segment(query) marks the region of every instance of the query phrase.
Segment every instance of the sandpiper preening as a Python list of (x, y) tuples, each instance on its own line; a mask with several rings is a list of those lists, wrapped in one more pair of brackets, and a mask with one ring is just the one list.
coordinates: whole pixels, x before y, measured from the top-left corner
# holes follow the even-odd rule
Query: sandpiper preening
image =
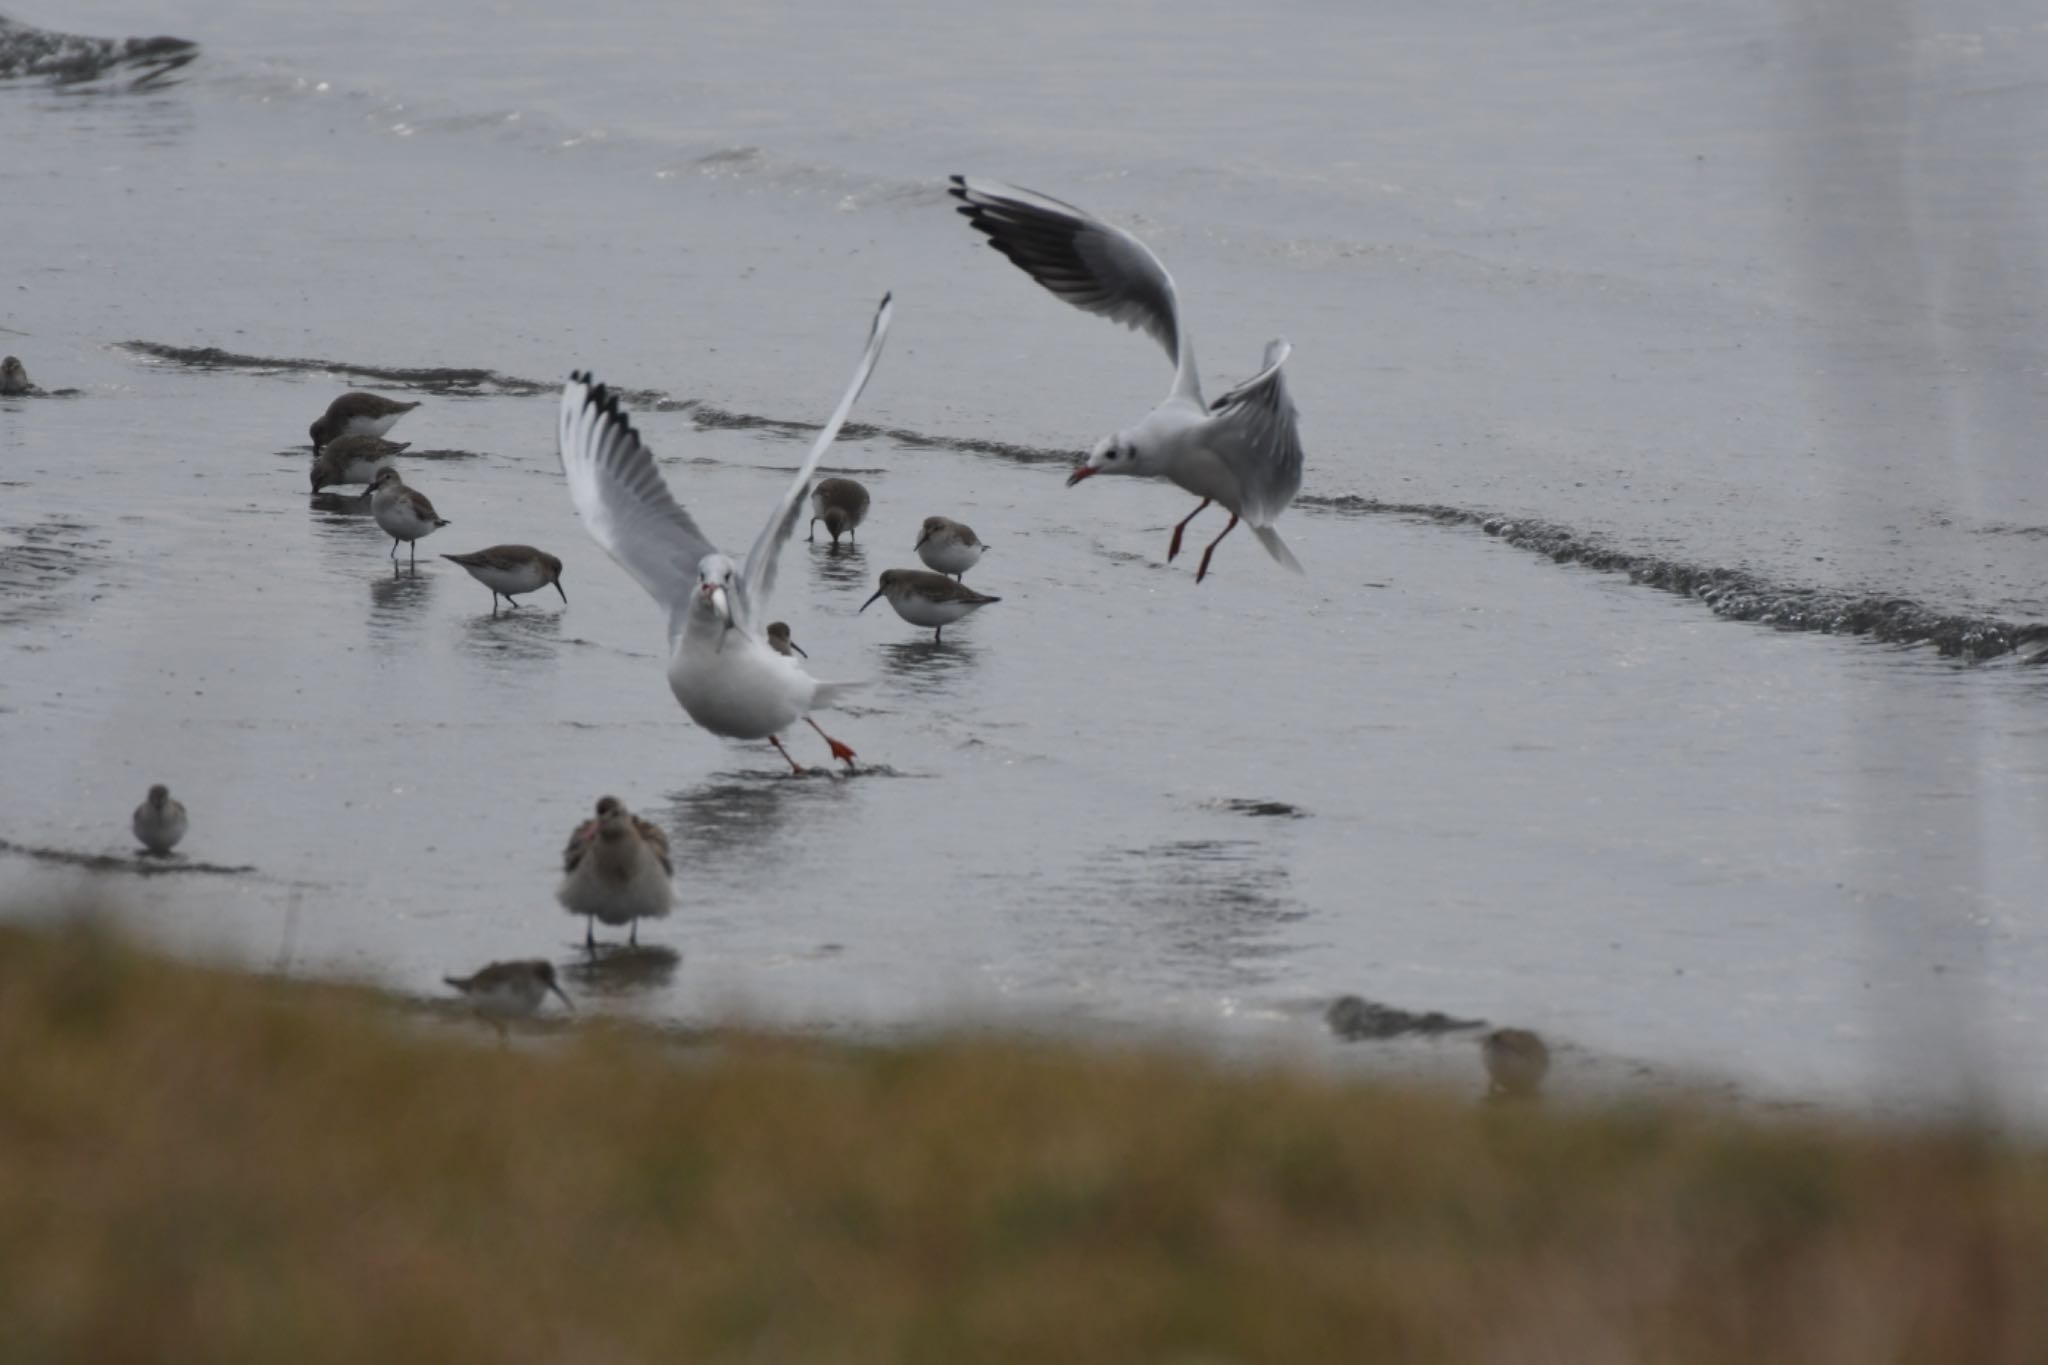
[(819, 728), (809, 712), (828, 705), (852, 685), (816, 682), (794, 659), (777, 651), (761, 636), (778, 563), (822, 455), (831, 445), (873, 370), (887, 333), (893, 305), (885, 294), (852, 381), (740, 566), (715, 549), (671, 493), (615, 396), (586, 373), (575, 373), (563, 393), (558, 434), (560, 456), (573, 503), (589, 534), (664, 608), (669, 624), (668, 682), (674, 695), (696, 724), (727, 738), (770, 741), (799, 773), (802, 769), (782, 746), (778, 733), (801, 718), (826, 739), (834, 757), (852, 766), (854, 751)]
[(786, 623), (778, 621), (769, 624), (766, 630), (766, 636), (769, 644), (777, 653), (787, 656), (793, 654), (808, 658), (807, 652), (793, 642), (790, 628)]
[(9, 355), (0, 360), (0, 397), (32, 396), (41, 392), (30, 380), (23, 364), (17, 356)]
[(399, 418), (421, 405), (418, 401), (402, 402), (371, 392), (353, 391), (336, 398), (308, 430), (316, 455), (330, 442), (347, 435), (383, 436)]
[(890, 569), (881, 574), (877, 592), (861, 605), (862, 612), (878, 598), (886, 598), (900, 617), (913, 625), (935, 628), (935, 640), (941, 640), (943, 627), (953, 623), (984, 606), (1002, 600), (964, 587), (962, 583), (938, 573), (907, 569)]
[(311, 467), (311, 489), (315, 494), (332, 485), (370, 485), (381, 470), (391, 467), (392, 457), (408, 448), (411, 443), (389, 441), (379, 437), (356, 435), (338, 438), (330, 443), (314, 457)]
[(600, 920), (611, 926), (630, 924), (629, 942), (636, 943), (638, 919), (666, 917), (673, 899), (672, 870), (666, 834), (657, 826), (630, 813), (616, 797), (606, 796), (597, 801), (595, 817), (574, 830), (564, 850), (564, 874), (557, 892), (558, 901), (572, 913), (587, 916), (586, 947), (595, 948), (594, 922)]
[(842, 532), (852, 542), (854, 530), (864, 521), (870, 502), (869, 492), (857, 480), (841, 477), (831, 477), (818, 481), (811, 498), (813, 514), (807, 539), (814, 541), (816, 524), (823, 520), (834, 546), (838, 545)]
[(1481, 1038), (1482, 1059), (1489, 1077), (1489, 1097), (1497, 1099), (1528, 1098), (1537, 1095), (1550, 1065), (1549, 1051), (1541, 1037), (1533, 1031), (1517, 1028), (1501, 1028), (1489, 1032)]
[(986, 548), (972, 529), (964, 524), (942, 516), (931, 516), (924, 519), (919, 537), (914, 547), (923, 563), (931, 570), (961, 578), (965, 571), (976, 564)]
[(371, 484), (371, 503), (373, 515), (379, 527), (394, 540), (390, 556), (394, 562), (398, 545), (405, 541), (411, 548), (411, 563), (416, 566), (416, 541), (451, 523), (439, 516), (430, 501), (422, 494), (406, 485), (395, 470), (387, 467), (377, 473)]
[(444, 982), (458, 991), (504, 1036), (506, 1021), (529, 1018), (537, 1012), (550, 992), (556, 995), (568, 1009), (574, 1010), (573, 1002), (560, 988), (553, 965), (545, 960), (494, 961), (468, 977), (443, 976)]
[(184, 804), (170, 797), (167, 786), (157, 783), (149, 789), (146, 800), (133, 811), (132, 828), (135, 837), (152, 855), (167, 856), (186, 833), (188, 820)]
[(1102, 440), (1068, 479), (1068, 487), (1100, 473), (1164, 477), (1203, 500), (1173, 531), (1167, 558), (1177, 557), (1186, 525), (1213, 501), (1223, 504), (1231, 519), (1205, 550), (1195, 579), (1204, 579), (1215, 548), (1242, 518), (1274, 559), (1299, 573), (1303, 570), (1271, 525), (1299, 492), (1304, 461), (1295, 410), (1280, 373), (1291, 349), (1282, 338), (1268, 342), (1260, 372), (1207, 406), (1202, 398), (1191, 342), (1182, 322), (1173, 281), (1161, 262), (1137, 237), (1058, 200), (1020, 188), (974, 181), (955, 175), (951, 190), (971, 224), (990, 239), (990, 244), (1053, 294), (1087, 311), (1145, 331), (1163, 346), (1176, 368), (1170, 395), (1135, 426)]
[(563, 566), (557, 557), (527, 545), (507, 544), (465, 554), (443, 554), (443, 558), (459, 564), (493, 593), (492, 605), (493, 615), (497, 615), (497, 599), (502, 594), (511, 608), (516, 609), (515, 594), (535, 592), (553, 585), (566, 605), (567, 599), (560, 582)]

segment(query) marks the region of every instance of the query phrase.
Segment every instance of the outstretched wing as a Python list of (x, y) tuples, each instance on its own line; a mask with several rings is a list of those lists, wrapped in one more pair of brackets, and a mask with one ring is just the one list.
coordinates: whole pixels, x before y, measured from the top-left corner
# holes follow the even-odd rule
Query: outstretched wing
[(1281, 370), (1292, 349), (1286, 341), (1277, 339), (1268, 343), (1261, 372), (1223, 395), (1211, 409), (1211, 432), (1206, 443), (1226, 461), (1241, 493), (1243, 518), (1254, 527), (1269, 525), (1294, 499), (1301, 485), (1304, 462), (1297, 426), (1297, 412), (1285, 386)]
[(1035, 192), (954, 175), (950, 193), (963, 202), (958, 211), (990, 239), (990, 244), (1052, 293), (1078, 307), (1148, 333), (1163, 346), (1177, 368), (1172, 393), (1200, 400), (1200, 385), (1190, 342), (1181, 324), (1173, 280), (1157, 257), (1134, 234), (1096, 219), (1076, 207)]
[(885, 342), (893, 312), (892, 295), (885, 294), (873, 319), (866, 346), (848, 388), (814, 442), (798, 472), (748, 553), (743, 569), (737, 614), (741, 627), (756, 632), (756, 619), (765, 617), (774, 586), (779, 555), (805, 505), (812, 478), (824, 453), (833, 443), (870, 376)]
[(616, 395), (586, 373), (576, 372), (564, 387), (559, 418), (559, 453), (573, 503), (589, 535), (670, 614), (672, 636), (693, 593), (698, 563), (715, 548), (671, 495), (649, 452), (621, 409)]

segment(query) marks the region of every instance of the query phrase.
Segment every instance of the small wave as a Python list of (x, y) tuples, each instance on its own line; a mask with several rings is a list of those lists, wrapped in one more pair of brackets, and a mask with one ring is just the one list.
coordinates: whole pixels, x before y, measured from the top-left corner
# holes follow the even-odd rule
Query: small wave
[(166, 84), (168, 76), (198, 56), (198, 45), (188, 40), (165, 36), (145, 38), (110, 39), (60, 33), (34, 27), (0, 16), (0, 79), (42, 78), (58, 86), (77, 86), (112, 76), (128, 76), (130, 88)]
[(392, 367), (308, 358), (264, 357), (230, 352), (217, 347), (187, 347), (132, 339), (118, 344), (120, 348), (158, 361), (201, 370), (226, 370), (259, 373), (325, 373), (378, 381), (388, 385), (446, 394), (528, 397), (554, 391), (559, 385), (508, 376), (491, 369), (448, 367)]
[(252, 865), (222, 865), (190, 860), (180, 856), (161, 858), (139, 854), (133, 855), (98, 854), (46, 846), (27, 845), (0, 838), (0, 853), (10, 853), (48, 862), (53, 862), (100, 872), (125, 872), (143, 876), (178, 874), (246, 875), (258, 870)]
[[(1517, 518), (1436, 504), (1395, 503), (1356, 496), (1305, 496), (1296, 499), (1299, 506), (1345, 515), (1396, 515), (1478, 528), (1518, 548), (1541, 554), (1556, 562), (1627, 575), (1631, 581), (1699, 600), (1724, 618), (1771, 625), (1784, 630), (1870, 637), (1878, 642), (1933, 646), (1941, 655), (1971, 662), (1993, 659), (2048, 640), (2048, 625), (2025, 625), (1996, 618), (1943, 612), (1905, 597), (1773, 583), (1747, 571), (1709, 566), (1616, 548), (1566, 526), (1539, 518)], [(2028, 664), (2048, 661), (2048, 650), (2027, 659)]]

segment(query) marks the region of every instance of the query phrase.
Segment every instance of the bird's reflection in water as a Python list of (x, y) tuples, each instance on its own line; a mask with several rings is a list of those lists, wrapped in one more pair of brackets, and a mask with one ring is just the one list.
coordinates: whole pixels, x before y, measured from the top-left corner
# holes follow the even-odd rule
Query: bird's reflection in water
[(1167, 967), (1171, 980), (1198, 981), (1221, 990), (1244, 991), (1264, 987), (1284, 972), (1283, 961), (1291, 950), (1288, 934), (1308, 913), (1292, 892), (1287, 864), (1289, 846), (1286, 840), (1201, 840), (1170, 841), (1142, 848), (1103, 852), (1090, 870), (1090, 886), (1075, 899), (1100, 910), (1086, 916), (1099, 936), (1086, 944), (1086, 955), (1097, 964), (1142, 963), (1145, 972)]
[(401, 563), (393, 574), (373, 577), (370, 581), (373, 624), (379, 617), (394, 620), (415, 614), (424, 607), (434, 590), (435, 579), (430, 575), (419, 574)]
[(588, 955), (566, 967), (563, 974), (586, 996), (615, 998), (658, 990), (667, 986), (680, 966), (683, 957), (675, 948), (654, 944), (608, 944), (601, 941)]
[(462, 642), (463, 654), (485, 662), (536, 661), (554, 657), (560, 642), (561, 620), (559, 612), (525, 608), (518, 611), (501, 611), (495, 618), (485, 612), (466, 621)]
[[(843, 800), (847, 784), (828, 768), (816, 765), (802, 775), (767, 772), (756, 774), (722, 773), (700, 786), (670, 795), (662, 823), (670, 835), (676, 866), (690, 868), (693, 875), (750, 879), (758, 875), (762, 857), (780, 846), (791, 823), (808, 824), (826, 804)], [(816, 738), (800, 725), (786, 742), (801, 751), (803, 738)], [(798, 758), (823, 757), (821, 742), (815, 755), (798, 752)]]
[(357, 493), (340, 494), (324, 492), (313, 494), (310, 499), (310, 508), (326, 517), (350, 521), (369, 518), (372, 514), (371, 504), (367, 490)]
[(857, 589), (866, 585), (869, 577), (863, 546), (846, 541), (835, 547), (823, 538), (810, 545), (813, 568), (818, 579), (829, 584)]
[(401, 567), (396, 576), (379, 575), (370, 579), (371, 607), (368, 620), (370, 638), (374, 643), (387, 644), (397, 641), (414, 631), (425, 618), (426, 608), (434, 590), (434, 578), (429, 575), (416, 575)]
[(882, 647), (885, 670), (896, 679), (917, 685), (922, 690), (944, 685), (965, 676), (977, 664), (978, 652), (975, 646), (964, 641), (935, 640), (926, 635), (914, 640), (895, 642)]

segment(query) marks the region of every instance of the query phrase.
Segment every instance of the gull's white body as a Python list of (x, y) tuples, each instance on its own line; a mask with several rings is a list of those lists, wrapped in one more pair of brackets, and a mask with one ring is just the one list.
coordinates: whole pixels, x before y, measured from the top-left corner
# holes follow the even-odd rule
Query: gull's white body
[[(573, 375), (562, 399), (558, 447), (573, 503), (593, 539), (668, 611), (671, 646), (667, 675), (672, 692), (693, 721), (716, 734), (733, 739), (779, 741), (778, 734), (848, 686), (814, 681), (794, 658), (777, 652), (766, 640), (767, 610), (780, 554), (804, 506), (812, 477), (872, 372), (887, 334), (893, 304), (884, 296), (854, 379), (741, 565), (717, 551), (675, 499), (612, 394), (583, 374)], [(827, 736), (836, 757), (851, 762), (852, 752)]]
[(672, 692), (692, 720), (716, 734), (736, 739), (761, 740), (780, 733), (830, 698), (836, 686), (816, 682), (794, 658), (775, 651), (764, 638), (728, 626), (713, 613), (708, 620), (693, 611), (673, 647), (667, 674)]

